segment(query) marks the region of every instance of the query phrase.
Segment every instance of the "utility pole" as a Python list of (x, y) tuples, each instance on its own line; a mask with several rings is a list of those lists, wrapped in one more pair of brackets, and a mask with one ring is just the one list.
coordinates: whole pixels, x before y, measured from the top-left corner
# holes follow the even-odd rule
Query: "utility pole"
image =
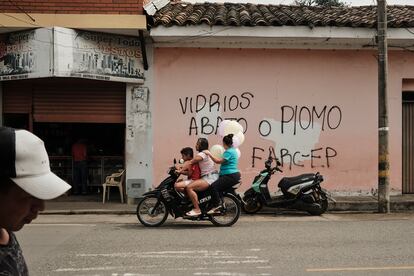
[(387, 33), (387, 7), (386, 0), (377, 0), (377, 21), (378, 43), (378, 121), (378, 133), (379, 137), (378, 158), (378, 211), (381, 213), (390, 213), (389, 180), (389, 156), (388, 145), (389, 141), (388, 136), (389, 131), (388, 122), (388, 111), (387, 88), (388, 64)]

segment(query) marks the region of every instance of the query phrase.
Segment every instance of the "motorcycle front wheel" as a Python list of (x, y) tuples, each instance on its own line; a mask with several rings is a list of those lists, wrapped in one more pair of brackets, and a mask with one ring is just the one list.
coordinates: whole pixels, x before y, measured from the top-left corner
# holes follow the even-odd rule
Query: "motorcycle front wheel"
[(255, 196), (247, 196), (243, 198), (242, 206), (242, 210), (246, 213), (249, 214), (254, 214), (261, 210), (263, 206), (262, 202)]
[(223, 195), (224, 209), (220, 214), (210, 216), (210, 220), (214, 225), (219, 226), (227, 227), (231, 226), (236, 223), (239, 218), (241, 210), (239, 200), (234, 196), (230, 194)]
[(326, 212), (328, 208), (328, 200), (326, 196), (323, 192), (318, 191), (314, 191), (314, 196), (316, 200), (316, 204), (317, 202), (320, 206), (321, 207), (317, 210), (308, 210), (308, 213), (311, 215), (315, 216), (319, 216)]
[(154, 227), (162, 225), (166, 220), (168, 216), (168, 211), (166, 206), (164, 202), (155, 196), (148, 196), (139, 202), (136, 212), (138, 220), (145, 226)]

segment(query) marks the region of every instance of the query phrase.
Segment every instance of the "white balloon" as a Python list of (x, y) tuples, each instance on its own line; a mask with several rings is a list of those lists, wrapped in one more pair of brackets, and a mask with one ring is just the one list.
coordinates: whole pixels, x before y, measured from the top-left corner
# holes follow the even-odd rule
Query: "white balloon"
[(243, 127), (236, 121), (229, 121), (231, 122), (227, 123), (224, 129), (224, 134), (223, 136), (230, 134), (237, 134), (239, 132), (243, 132)]
[(243, 133), (244, 132), (239, 131), (238, 133), (233, 136), (233, 145), (236, 149), (237, 148), (240, 146), (241, 146), (245, 139), (245, 137)]
[(229, 122), (231, 121), (229, 120), (224, 120), (221, 122), (220, 123), (217, 130), (218, 135), (222, 137), (224, 136), (224, 130)]
[(215, 157), (217, 158), (221, 158), (225, 150), (223, 146), (218, 144), (214, 145), (210, 148), (210, 150), (211, 154)]
[(241, 152), (239, 148), (236, 148), (236, 151), (237, 153), (239, 159), (241, 155)]

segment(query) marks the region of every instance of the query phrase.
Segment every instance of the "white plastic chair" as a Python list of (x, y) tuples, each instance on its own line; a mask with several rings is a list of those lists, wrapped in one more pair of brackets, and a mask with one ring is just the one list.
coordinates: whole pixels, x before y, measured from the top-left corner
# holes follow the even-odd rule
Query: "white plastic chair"
[(118, 173), (114, 173), (109, 176), (106, 177), (105, 181), (106, 182), (102, 184), (103, 188), (103, 203), (105, 203), (106, 188), (107, 189), (108, 187), (108, 191), (107, 200), (109, 200), (110, 192), (110, 187), (118, 187), (119, 189), (121, 199), (121, 203), (124, 203), (123, 196), (123, 184), (125, 176), (125, 170), (119, 170), (119, 172)]

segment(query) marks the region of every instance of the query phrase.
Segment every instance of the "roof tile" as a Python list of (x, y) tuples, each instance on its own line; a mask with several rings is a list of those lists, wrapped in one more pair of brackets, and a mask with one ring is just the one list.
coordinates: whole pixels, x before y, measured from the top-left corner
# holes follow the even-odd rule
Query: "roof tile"
[[(283, 25), (296, 26), (311, 26), (309, 27), (319, 26), (356, 27), (376, 28), (376, 6), (346, 7), (308, 7), (298, 6), (276, 5), (221, 3), (199, 3), (193, 4), (181, 2), (177, 2), (169, 4), (159, 11), (154, 16), (154, 26), (162, 25), (168, 27), (173, 25), (178, 26), (195, 25), (206, 24), (211, 26), (215, 25), (232, 26), (279, 26)], [(388, 28), (405, 28), (414, 27), (414, 6), (399, 6), (388, 6)]]

